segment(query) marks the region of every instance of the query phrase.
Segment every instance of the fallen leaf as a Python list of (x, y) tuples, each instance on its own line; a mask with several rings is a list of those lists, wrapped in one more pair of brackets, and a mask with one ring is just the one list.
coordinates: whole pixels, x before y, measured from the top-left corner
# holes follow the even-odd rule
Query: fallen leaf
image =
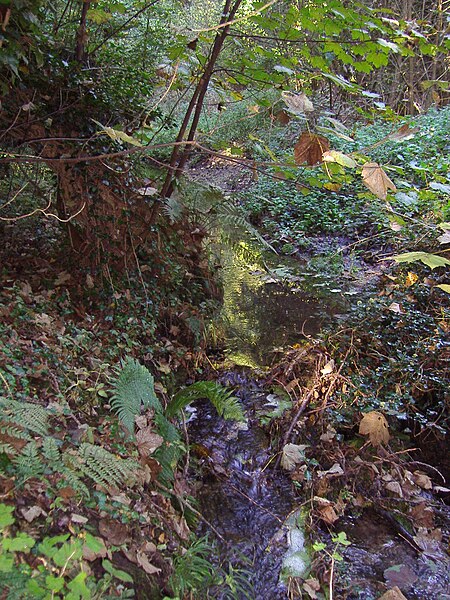
[(71, 274), (65, 271), (59, 273), (54, 283), (55, 287), (57, 287), (65, 284), (69, 282), (72, 278)]
[(306, 580), (303, 584), (303, 588), (308, 595), (312, 600), (314, 600), (318, 598), (316, 592), (320, 591), (321, 586), (319, 581), (316, 579), (311, 578)]
[(164, 441), (164, 438), (158, 434), (154, 433), (151, 427), (146, 427), (146, 428), (138, 430), (136, 434), (136, 440), (139, 453), (142, 456), (148, 456), (152, 454), (155, 450), (161, 446)]
[(333, 440), (336, 436), (336, 431), (332, 426), (328, 425), (326, 433), (325, 433), (320, 436), (320, 440), (323, 442), (329, 442)]
[(307, 447), (307, 445), (298, 445), (290, 443), (285, 445), (282, 452), (281, 465), (284, 469), (290, 471), (294, 469), (297, 464), (302, 464), (305, 460), (305, 456), (304, 451)]
[(406, 287), (410, 287), (415, 284), (418, 280), (419, 279), (418, 275), (412, 272), (408, 272), (405, 282)]
[(394, 493), (400, 497), (403, 497), (403, 491), (401, 486), (399, 482), (395, 481), (389, 481), (385, 486), (386, 490), (390, 491), (390, 492)]
[(421, 488), (427, 490), (432, 489), (432, 482), (429, 476), (420, 471), (415, 471), (413, 474), (414, 483), (420, 487)]
[(394, 302), (387, 308), (392, 312), (394, 312), (398, 314), (402, 314), (404, 312), (401, 307), (399, 303)]
[(422, 527), (428, 529), (432, 529), (434, 526), (434, 516), (433, 509), (424, 502), (421, 502), (411, 508), (410, 513), (413, 522), (416, 527)]
[(379, 198), (386, 201), (387, 194), (387, 190), (390, 189), (395, 192), (397, 188), (393, 182), (392, 182), (378, 163), (364, 163), (362, 170), (362, 179), (367, 188)]
[(395, 132), (389, 135), (387, 139), (394, 141), (405, 141), (411, 139), (419, 131), (419, 127), (410, 128), (408, 124), (404, 124)]
[(331, 359), (331, 360), (327, 362), (325, 366), (321, 370), (322, 375), (325, 375), (323, 376), (330, 374), (334, 371), (335, 365), (335, 363), (333, 359)]
[(86, 540), (83, 546), (83, 558), (88, 561), (91, 562), (99, 558), (105, 558), (107, 555), (107, 549), (103, 539), (99, 537), (95, 537), (89, 534), (86, 536)]
[(386, 569), (383, 574), (386, 581), (389, 586), (397, 586), (400, 588), (406, 588), (412, 585), (418, 578), (416, 574), (406, 565), (401, 564), (399, 565), (395, 565)]
[(99, 532), (103, 538), (105, 538), (111, 545), (116, 546), (120, 546), (128, 541), (130, 538), (127, 527), (123, 524), (114, 519), (104, 518), (99, 521)]
[(450, 230), (446, 230), (444, 234), (443, 234), (437, 238), (440, 244), (445, 244), (450, 243)]
[(81, 515), (74, 513), (71, 516), (71, 521), (74, 523), (80, 524), (84, 524), (88, 522), (89, 519)]
[(322, 158), (324, 162), (334, 162), (342, 166), (352, 168), (356, 168), (357, 164), (354, 159), (347, 155), (341, 152), (333, 150), (323, 152)]
[(383, 414), (376, 411), (372, 411), (365, 414), (360, 422), (359, 433), (363, 435), (368, 435), (373, 446), (378, 446), (382, 444), (387, 444), (390, 438), (387, 421)]
[(339, 518), (335, 511), (333, 506), (330, 503), (330, 505), (319, 507), (318, 510), (319, 517), (327, 524), (329, 525), (333, 525)]
[(161, 572), (161, 569), (156, 567), (150, 563), (150, 562), (147, 556), (143, 552), (139, 551), (136, 554), (137, 564), (142, 567), (145, 572), (150, 575), (157, 574)]
[(39, 506), (35, 505), (27, 509), (21, 509), (21, 512), (23, 516), (28, 523), (31, 523), (33, 520), (41, 515), (46, 515), (45, 511)]
[(344, 472), (342, 468), (339, 464), (340, 463), (335, 463), (331, 468), (326, 471), (318, 471), (316, 475), (320, 478), (325, 476), (330, 477), (336, 477), (344, 475)]
[(312, 166), (322, 162), (322, 155), (329, 150), (329, 143), (327, 139), (322, 136), (307, 132), (303, 132), (300, 137), (294, 148), (294, 155), (296, 164), (301, 165), (306, 163)]
[(389, 590), (378, 599), (380, 600), (407, 600), (407, 599), (402, 593), (398, 587), (397, 586)]

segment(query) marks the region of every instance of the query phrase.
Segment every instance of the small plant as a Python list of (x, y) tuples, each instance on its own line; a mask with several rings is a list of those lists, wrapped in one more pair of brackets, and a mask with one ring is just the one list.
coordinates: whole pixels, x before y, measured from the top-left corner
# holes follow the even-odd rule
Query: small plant
[[(107, 560), (103, 560), (103, 565), (106, 572), (105, 576), (98, 580), (84, 570), (82, 564), (83, 548), (86, 547), (92, 554), (99, 551), (99, 540), (87, 533), (82, 537), (77, 537), (66, 534), (46, 537), (38, 544), (34, 538), (23, 532), (13, 533), (15, 522), (13, 506), (0, 504), (0, 587), (3, 593), (2, 597), (8, 600), (27, 598), (46, 598), (72, 600), (87, 600), (103, 597), (111, 589), (114, 579), (127, 584), (134, 582), (129, 574), (116, 568)], [(133, 589), (124, 589), (121, 584), (121, 598), (130, 598), (134, 596)]]
[(330, 571), (329, 594), (329, 600), (333, 600), (333, 582), (335, 563), (343, 561), (342, 550), (352, 544), (348, 539), (345, 532), (341, 532), (332, 535), (331, 541), (334, 546), (329, 550), (326, 543), (321, 542), (317, 542), (312, 545), (315, 552), (322, 553), (326, 556), (327, 560), (330, 560)]

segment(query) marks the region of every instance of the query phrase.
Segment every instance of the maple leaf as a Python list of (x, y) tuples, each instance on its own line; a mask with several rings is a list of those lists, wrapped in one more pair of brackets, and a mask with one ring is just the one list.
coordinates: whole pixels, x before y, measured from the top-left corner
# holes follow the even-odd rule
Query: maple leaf
[(296, 164), (301, 165), (306, 163), (312, 166), (322, 162), (322, 157), (325, 152), (329, 151), (329, 142), (325, 137), (307, 132), (303, 132), (300, 136), (299, 139), (294, 148), (294, 155)]
[(390, 438), (387, 421), (383, 414), (376, 411), (372, 411), (365, 414), (360, 422), (359, 433), (363, 435), (368, 435), (373, 446), (377, 446), (388, 443)]
[(369, 190), (382, 200), (386, 200), (387, 194), (387, 190), (390, 189), (395, 192), (397, 188), (395, 185), (386, 174), (382, 168), (378, 163), (365, 163), (362, 168), (362, 178), (363, 182)]
[(311, 101), (307, 97), (304, 93), (296, 94), (289, 92), (283, 92), (282, 97), (288, 109), (293, 113), (299, 115), (305, 114), (314, 111), (314, 107)]

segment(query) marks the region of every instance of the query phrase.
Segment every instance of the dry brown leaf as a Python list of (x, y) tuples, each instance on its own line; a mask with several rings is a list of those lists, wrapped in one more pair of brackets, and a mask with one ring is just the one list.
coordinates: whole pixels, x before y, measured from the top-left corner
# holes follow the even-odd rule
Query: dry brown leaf
[(424, 473), (420, 471), (415, 471), (413, 475), (414, 483), (420, 487), (421, 488), (427, 490), (432, 489), (432, 482), (429, 476), (428, 476)]
[(430, 529), (434, 528), (434, 516), (433, 509), (424, 502), (422, 502), (412, 507), (410, 511), (410, 515), (412, 519), (415, 526)]
[(130, 538), (127, 527), (123, 524), (115, 520), (107, 518), (104, 518), (99, 521), (99, 532), (103, 538), (105, 538), (111, 545), (115, 546), (119, 546), (127, 542)]
[(151, 427), (146, 427), (146, 428), (138, 430), (136, 434), (136, 439), (138, 450), (140, 455), (146, 457), (151, 455), (155, 450), (161, 446), (164, 441), (163, 437), (158, 434), (154, 433)]
[(335, 365), (335, 363), (333, 359), (330, 359), (326, 364), (321, 370), (322, 375), (324, 376), (330, 374), (334, 371)]
[(325, 137), (307, 132), (303, 132), (300, 137), (294, 148), (294, 155), (296, 164), (301, 165), (306, 163), (312, 166), (322, 162), (322, 154), (330, 149), (329, 142)]
[(299, 94), (295, 94), (290, 92), (283, 92), (282, 97), (286, 105), (291, 112), (302, 115), (314, 111), (314, 107), (312, 103), (303, 92)]
[(312, 600), (314, 600), (318, 598), (316, 592), (320, 591), (321, 586), (319, 581), (317, 579), (311, 578), (305, 581), (303, 585), (304, 590)]
[(400, 497), (403, 497), (403, 491), (401, 486), (399, 482), (395, 481), (389, 481), (385, 486), (386, 490), (390, 491), (390, 492), (394, 493)]
[(319, 516), (326, 524), (331, 525), (335, 523), (339, 518), (335, 511), (333, 506), (331, 504), (325, 505), (319, 508), (318, 507), (318, 512)]
[(363, 435), (368, 435), (373, 446), (378, 446), (382, 444), (387, 444), (390, 438), (387, 421), (383, 414), (376, 411), (372, 411), (365, 414), (360, 422), (359, 433)]
[(411, 129), (408, 124), (404, 124), (395, 132), (389, 135), (387, 139), (394, 141), (404, 141), (410, 139), (414, 137), (415, 133), (419, 132), (419, 128), (415, 127)]
[(387, 194), (387, 190), (390, 189), (395, 192), (397, 188), (393, 182), (392, 182), (378, 163), (365, 163), (362, 168), (362, 178), (363, 182), (369, 190), (382, 200), (386, 200)]
[(282, 454), (281, 462), (281, 466), (285, 469), (289, 471), (293, 470), (296, 465), (304, 462), (305, 460), (304, 450), (306, 449), (307, 445), (286, 444), (283, 449)]
[(407, 600), (407, 599), (402, 593), (398, 587), (397, 586), (389, 590), (378, 599), (380, 600)]
[(47, 514), (40, 506), (36, 505), (31, 507), (27, 509), (24, 508), (20, 510), (23, 516), (28, 523), (31, 523), (33, 520), (41, 515), (45, 515)]
[(144, 571), (150, 575), (156, 574), (161, 572), (161, 569), (151, 564), (148, 558), (143, 552), (139, 551), (136, 554), (137, 564), (142, 567)]

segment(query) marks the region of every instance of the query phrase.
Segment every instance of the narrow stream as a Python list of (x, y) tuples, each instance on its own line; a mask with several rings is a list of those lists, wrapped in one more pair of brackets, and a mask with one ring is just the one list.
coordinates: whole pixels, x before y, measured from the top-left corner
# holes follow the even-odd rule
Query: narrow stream
[[(298, 343), (319, 331), (323, 325), (345, 309), (346, 302), (342, 295), (324, 288), (337, 290), (335, 282), (304, 275), (300, 263), (288, 258), (282, 258), (266, 250), (239, 230), (233, 237), (227, 231), (226, 240), (219, 245), (224, 297), (222, 309), (218, 319), (226, 338), (226, 353), (231, 365), (229, 372), (221, 376), (219, 383), (233, 387), (245, 410), (248, 420), (247, 424), (234, 424), (219, 418), (207, 402), (198, 408), (199, 419), (193, 419), (189, 425), (189, 436), (195, 451), (202, 456), (203, 468), (197, 474), (202, 515), (214, 528), (222, 559), (230, 561), (234, 568), (244, 572), (247, 586), (237, 597), (253, 600), (284, 600), (288, 598), (288, 590), (280, 575), (285, 557), (302, 548), (292, 548), (292, 537), (302, 538), (303, 534), (292, 519), (297, 507), (292, 481), (280, 469), (274, 470), (269, 438), (260, 424), (287, 400), (265, 390), (254, 378), (255, 369), (269, 365), (277, 349)], [(209, 527), (203, 524), (200, 534), (208, 533)], [(302, 567), (300, 552), (296, 559)]]
[[(335, 322), (348, 311), (352, 298), (359, 290), (343, 286), (342, 280), (310, 272), (298, 261), (270, 253), (241, 230), (226, 232), (225, 241), (218, 238), (216, 252), (220, 260), (224, 293), (224, 302), (216, 324), (226, 339), (226, 354), (230, 363), (229, 371), (221, 376), (219, 383), (232, 387), (242, 403), (249, 421), (245, 425), (223, 421), (207, 402), (199, 406), (188, 426), (189, 436), (198, 467), (194, 474), (201, 511), (207, 522), (202, 523), (199, 533), (212, 535), (218, 544), (221, 560), (244, 574), (244, 583), (235, 595), (219, 591), (207, 597), (222, 599), (231, 598), (254, 600), (285, 600), (298, 597), (289, 591), (283, 574), (300, 575), (308, 561), (303, 532), (298, 516), (301, 503), (288, 476), (273, 467), (274, 450), (262, 425), (269, 420), (272, 412), (282, 409), (285, 399), (263, 389), (256, 379), (258, 370), (270, 365), (278, 349), (299, 343), (316, 334), (328, 323)], [(347, 551), (339, 579), (341, 583), (334, 596), (338, 600), (375, 600), (398, 581), (409, 600), (450, 600), (450, 562), (447, 556), (432, 556), (415, 551), (385, 522), (380, 522), (378, 517), (363, 511), (360, 517), (343, 519), (339, 531), (346, 531), (351, 544)]]

